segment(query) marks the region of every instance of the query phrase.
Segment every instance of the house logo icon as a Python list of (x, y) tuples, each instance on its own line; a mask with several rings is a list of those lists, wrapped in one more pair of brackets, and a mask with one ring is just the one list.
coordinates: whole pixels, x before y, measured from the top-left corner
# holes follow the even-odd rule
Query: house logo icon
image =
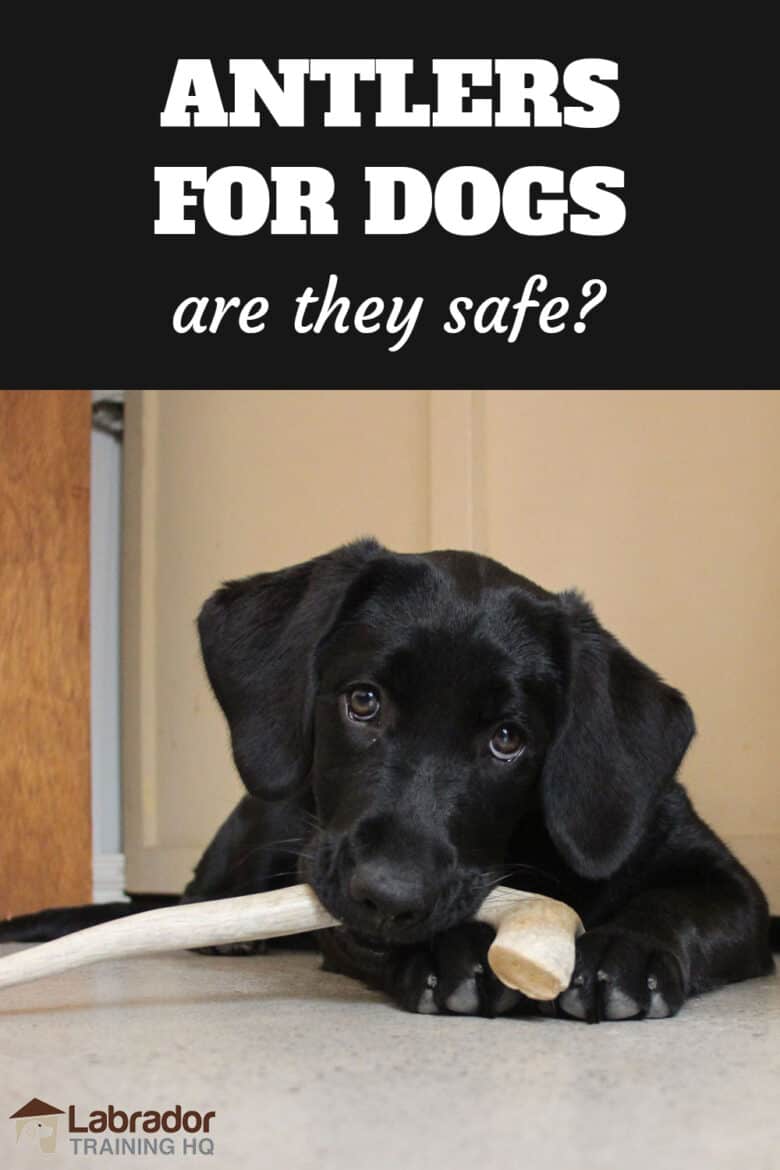
[(42, 1153), (53, 1153), (56, 1148), (58, 1124), (60, 1116), (64, 1115), (64, 1111), (37, 1098), (33, 1098), (9, 1117), (16, 1121), (16, 1144), (37, 1144)]

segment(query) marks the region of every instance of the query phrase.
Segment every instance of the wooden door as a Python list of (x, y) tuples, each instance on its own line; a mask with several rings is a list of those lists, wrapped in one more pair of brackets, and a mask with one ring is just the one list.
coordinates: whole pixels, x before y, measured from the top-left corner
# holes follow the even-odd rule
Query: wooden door
[(30, 912), (45, 907), (91, 901), (91, 846), (89, 730), (89, 545), (90, 397), (87, 391), (4, 391), (0, 393), (0, 729), (0, 916)]

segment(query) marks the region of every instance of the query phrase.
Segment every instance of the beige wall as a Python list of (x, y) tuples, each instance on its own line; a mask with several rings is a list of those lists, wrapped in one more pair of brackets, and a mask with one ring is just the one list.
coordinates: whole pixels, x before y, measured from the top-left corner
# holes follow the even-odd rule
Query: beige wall
[(551, 588), (581, 587), (605, 623), (641, 657), (689, 695), (701, 732), (682, 773), (703, 813), (760, 875), (780, 907), (780, 802), (777, 795), (776, 712), (780, 706), (778, 588), (780, 577), (780, 467), (776, 454), (780, 432), (780, 394), (771, 392), (309, 392), (197, 392), (129, 395), (126, 498), (124, 768), (126, 839), (131, 889), (177, 888), (240, 791), (230, 760), (225, 729), (202, 674), (192, 622), (202, 600), (221, 579), (295, 562), (361, 534), (372, 533), (400, 551), (452, 545), (487, 552)]
[(209, 690), (200, 661), (194, 620), (203, 601), (222, 580), (295, 563), (362, 534), (378, 534), (391, 546), (421, 550), (428, 542), (428, 405), (425, 393), (145, 392), (128, 394), (125, 457), (125, 528), (123, 582), (123, 775), (125, 838), (129, 889), (174, 890), (182, 887), (205, 844), (240, 795), (240, 783), (232, 764), (224, 721)]
[(479, 460), (480, 523), (475, 543), (482, 550), (517, 567), (552, 589), (578, 585), (593, 603), (602, 621), (642, 658), (687, 694), (696, 714), (699, 732), (681, 773), (700, 811), (764, 880), (780, 910), (780, 740), (776, 733), (780, 698), (780, 392), (669, 392), (484, 393), (475, 400), (476, 427), (487, 457)]

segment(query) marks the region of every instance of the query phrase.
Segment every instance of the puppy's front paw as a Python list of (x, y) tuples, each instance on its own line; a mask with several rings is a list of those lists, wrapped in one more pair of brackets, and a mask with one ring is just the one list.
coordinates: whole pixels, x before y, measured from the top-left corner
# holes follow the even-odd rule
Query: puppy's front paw
[(686, 997), (683, 974), (679, 961), (671, 951), (661, 948), (654, 940), (615, 928), (604, 927), (588, 932), (578, 940), (575, 968), (570, 986), (556, 1001), (558, 1013), (591, 1023), (607, 1020), (619, 1020), (668, 1017), (677, 1014)]
[(394, 953), (389, 960), (386, 977), (386, 989), (401, 1006), (409, 1011), (425, 1014), (448, 1013), (491, 1017), (509, 1012), (527, 1001), (521, 994), (506, 987), (494, 976), (487, 963), (487, 951), (494, 937), (494, 930), (484, 923), (468, 923), (438, 934), (427, 946), (405, 948)]

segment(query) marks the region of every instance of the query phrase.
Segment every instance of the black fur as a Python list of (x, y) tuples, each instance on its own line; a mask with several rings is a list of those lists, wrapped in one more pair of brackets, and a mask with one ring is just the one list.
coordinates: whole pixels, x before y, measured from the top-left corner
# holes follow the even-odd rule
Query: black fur
[[(226, 584), (205, 603), (198, 622), (206, 671), (229, 724), (235, 761), (248, 792), (203, 855), (184, 899), (216, 898), (308, 880), (344, 926), (319, 936), (327, 965), (384, 988), (405, 1008), (487, 1014), (528, 1010), (532, 1005), (496, 982), (484, 960), (492, 931), (467, 921), (497, 881), (561, 898), (576, 907), (586, 926), (571, 987), (547, 1012), (591, 1021), (674, 1014), (689, 995), (772, 971), (767, 902), (755, 881), (695, 813), (675, 774), (695, 730), (688, 702), (605, 631), (578, 593), (552, 594), (488, 558), (458, 551), (399, 556), (366, 539), (295, 567)], [(525, 747), (514, 760), (496, 759), (489, 746), (497, 727), (508, 724), (521, 731)], [(373, 690), (381, 705), (376, 717), (358, 720), (345, 697), (360, 684)], [(0, 937), (14, 936), (11, 922)]]

